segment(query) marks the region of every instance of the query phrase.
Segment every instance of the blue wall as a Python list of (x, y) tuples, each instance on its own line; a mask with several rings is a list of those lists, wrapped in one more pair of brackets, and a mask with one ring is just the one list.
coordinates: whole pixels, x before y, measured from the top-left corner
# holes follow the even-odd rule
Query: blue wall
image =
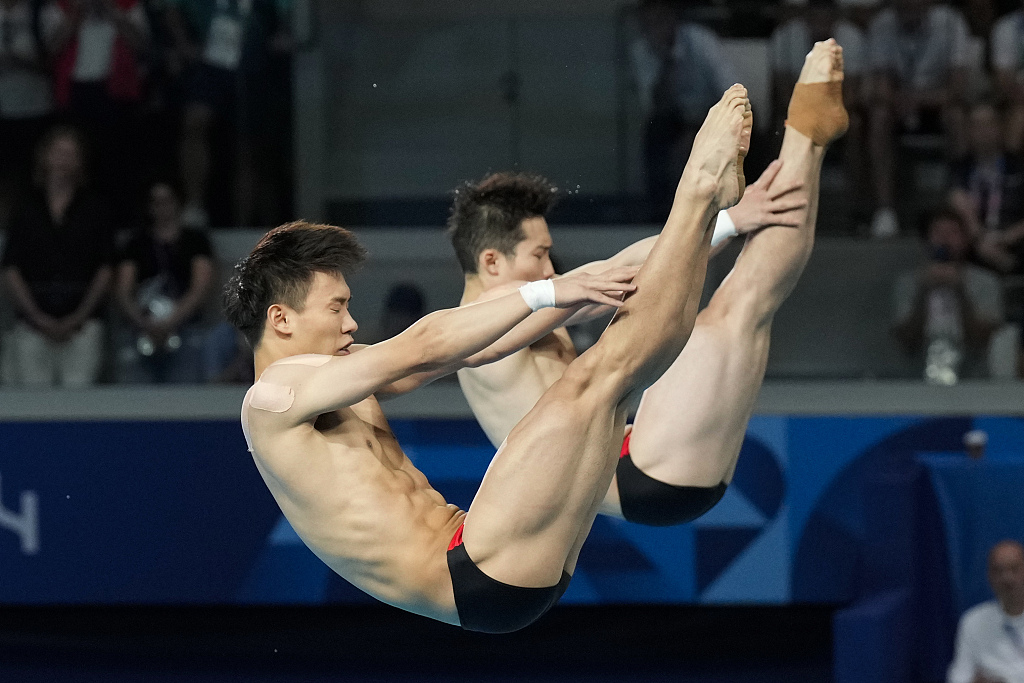
[[(358, 602), (368, 600), (326, 569), (301, 543), (283, 520), (252, 463), (236, 422), (84, 422), (76, 423), (0, 423), (0, 494), (5, 512), (0, 518), (0, 603), (224, 602), (289, 603)], [(990, 432), (990, 461), (1013, 461), (1017, 444), (1024, 443), (1024, 421), (1012, 418), (967, 419), (794, 417), (755, 417), (751, 422), (735, 479), (721, 504), (695, 523), (674, 528), (648, 528), (602, 517), (596, 523), (564, 602), (767, 603), (815, 602), (842, 603), (913, 582), (916, 569), (909, 543), (924, 519), (940, 518), (937, 508), (921, 507), (906, 496), (920, 478), (913, 466), (921, 454), (958, 452), (963, 432), (977, 426)], [(466, 421), (396, 421), (393, 426), (411, 458), (450, 501), (467, 507), (493, 452), (475, 423)], [(983, 576), (958, 580), (975, 592), (956, 603), (984, 597)], [(38, 525), (22, 513), (27, 491), (38, 500)], [(960, 544), (957, 551), (977, 568), (977, 546)], [(26, 529), (38, 530), (38, 548)], [(946, 552), (940, 537), (938, 555)]]

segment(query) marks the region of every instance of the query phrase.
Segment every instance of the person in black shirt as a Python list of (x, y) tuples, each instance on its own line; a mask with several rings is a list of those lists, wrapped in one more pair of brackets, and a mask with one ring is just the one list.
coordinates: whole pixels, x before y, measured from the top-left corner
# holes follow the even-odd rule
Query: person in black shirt
[(1024, 272), (1024, 164), (1020, 156), (1005, 151), (1003, 140), (1003, 120), (999, 111), (990, 103), (984, 102), (975, 105), (970, 114), (970, 156), (953, 167), (949, 201), (969, 229), (974, 242), (977, 258), (982, 264), (1000, 272)]
[(111, 279), (112, 236), (110, 214), (105, 202), (86, 187), (82, 141), (74, 129), (62, 126), (51, 130), (38, 147), (33, 187), (14, 209), (8, 227), (7, 242), (0, 266), (18, 312), (18, 322), (7, 339), (14, 376), (7, 379), (28, 386), (84, 386), (96, 382), (102, 365), (104, 329), (99, 319), (101, 305)]
[(127, 244), (118, 264), (116, 290), (118, 302), (133, 330), (118, 351), (120, 380), (130, 382), (199, 382), (202, 377), (202, 356), (203, 334), (200, 319), (214, 279), (213, 253), (207, 235), (181, 225), (179, 195), (169, 182), (159, 182), (150, 187), (149, 210), (152, 221), (151, 228), (134, 235)]

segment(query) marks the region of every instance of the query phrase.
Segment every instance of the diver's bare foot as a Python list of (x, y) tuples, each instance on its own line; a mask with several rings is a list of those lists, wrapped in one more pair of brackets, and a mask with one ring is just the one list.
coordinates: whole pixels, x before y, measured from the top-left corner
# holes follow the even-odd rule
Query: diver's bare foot
[(743, 160), (748, 151), (752, 126), (752, 115), (746, 89), (738, 83), (727, 90), (719, 102), (711, 108), (703, 124), (695, 137), (691, 152), (680, 182), (680, 189), (696, 188), (700, 191), (708, 191), (714, 195), (713, 206), (715, 211), (733, 206), (739, 201), (745, 187), (743, 172)]
[(807, 55), (789, 105), (787, 125), (791, 128), (811, 139), (815, 145), (825, 146), (845, 133), (848, 126), (848, 116), (842, 101), (842, 82), (844, 77), (842, 48), (832, 38), (815, 44)]
[(843, 80), (844, 72), (842, 48), (836, 43), (835, 39), (831, 38), (825, 41), (815, 43), (811, 51), (807, 54), (797, 82), (802, 83), (817, 83)]

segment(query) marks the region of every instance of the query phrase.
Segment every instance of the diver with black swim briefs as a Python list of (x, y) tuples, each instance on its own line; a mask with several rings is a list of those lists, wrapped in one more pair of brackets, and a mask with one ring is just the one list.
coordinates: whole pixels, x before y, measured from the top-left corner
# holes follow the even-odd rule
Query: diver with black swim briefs
[[(600, 512), (643, 524), (661, 526), (688, 522), (706, 513), (722, 498), (733, 475), (745, 431), (764, 373), (771, 319), (799, 276), (813, 243), (821, 160), (827, 145), (844, 131), (848, 121), (842, 102), (841, 48), (826, 40), (810, 54), (792, 98), (781, 155), (747, 191), (737, 206), (719, 213), (712, 242), (712, 258), (733, 236), (747, 236), (743, 251), (731, 273), (696, 320), (693, 336), (672, 368), (645, 392), (631, 432), (627, 430), (613, 481)], [(555, 274), (549, 255), (553, 243), (545, 217), (557, 193), (544, 178), (518, 173), (495, 173), (478, 183), (458, 187), (447, 228), (465, 277), (463, 305), (503, 294), (524, 282), (551, 278)], [(458, 371), (459, 382), (474, 414), (496, 447), (577, 356), (566, 327), (609, 314), (609, 308), (595, 305), (539, 313), (522, 325), (535, 325), (533, 343), (496, 363)], [(609, 267), (642, 264), (655, 240), (648, 237), (605, 260), (585, 265), (570, 272), (598, 272)]]
[[(297, 223), (271, 230), (239, 265), (225, 292), (225, 313), (253, 347), (257, 380), (242, 402), (242, 427), (258, 470), (295, 531), (317, 556), (349, 582), (386, 603), (471, 630), (498, 633), (523, 628), (547, 611), (566, 590), (581, 548), (614, 475), (630, 400), (669, 371), (693, 332), (717, 211), (735, 205), (744, 191), (742, 163), (748, 147), (752, 120), (745, 89), (734, 85), (711, 110), (696, 138), (667, 222), (640, 268), (626, 266), (536, 281), (478, 303), (432, 313), (392, 339), (362, 348), (352, 344), (356, 324), (347, 311), (351, 294), (344, 276), (364, 255), (352, 234), (340, 228)], [(447, 503), (401, 450), (376, 399), (405, 392), (445, 374), (499, 360), (534, 341), (546, 314), (589, 305), (612, 306), (617, 312), (597, 343), (569, 364), (505, 438), (467, 512)]]

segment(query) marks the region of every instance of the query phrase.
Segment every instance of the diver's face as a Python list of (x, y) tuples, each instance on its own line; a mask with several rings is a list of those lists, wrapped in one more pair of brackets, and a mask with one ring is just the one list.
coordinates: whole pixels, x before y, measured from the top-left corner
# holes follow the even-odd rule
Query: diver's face
[(309, 353), (331, 355), (347, 355), (358, 325), (349, 312), (349, 304), (351, 300), (351, 291), (342, 275), (317, 272), (314, 276), (301, 311), (289, 310), (287, 315), (292, 316), (290, 344), (294, 346), (294, 355)]
[(550, 255), (552, 240), (546, 221), (543, 217), (532, 217), (524, 220), (521, 226), (526, 237), (516, 245), (513, 259), (507, 259), (506, 274), (505, 280), (512, 281), (533, 281), (551, 278), (555, 274)]

